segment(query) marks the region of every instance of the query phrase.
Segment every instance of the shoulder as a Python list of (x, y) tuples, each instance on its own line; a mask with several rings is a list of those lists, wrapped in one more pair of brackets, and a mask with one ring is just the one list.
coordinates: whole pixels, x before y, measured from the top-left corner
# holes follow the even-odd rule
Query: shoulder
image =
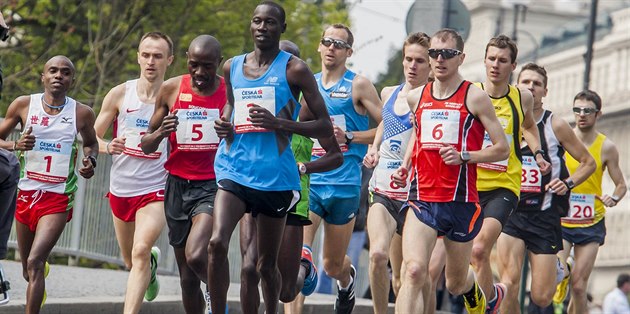
[(161, 86), (160, 89), (164, 92), (169, 92), (174, 90), (178, 90), (181, 84), (184, 75), (180, 75), (169, 79), (164, 82)]
[(353, 88), (363, 89), (370, 88), (375, 88), (371, 81), (364, 76), (360, 75), (361, 74), (356, 74), (352, 82)]
[(93, 117), (95, 116), (95, 114), (93, 110), (90, 106), (83, 104), (78, 101), (76, 101), (76, 111), (78, 116), (82, 118)]
[(381, 99), (384, 101), (388, 100), (391, 95), (395, 90), (398, 86), (385, 86), (381, 91)]
[(21, 95), (23, 96), (18, 96), (11, 104), (10, 106), (19, 107), (28, 107), (30, 104), (31, 99), (31, 95)]
[(110, 100), (117, 100), (123, 98), (126, 92), (126, 82), (124, 82), (114, 87), (109, 91), (105, 97), (109, 99)]
[(602, 156), (617, 156), (618, 154), (618, 150), (615, 143), (607, 137), (606, 137), (602, 145)]
[(568, 138), (568, 136), (574, 135), (573, 134), (573, 130), (567, 121), (560, 117), (558, 117), (554, 115), (553, 115), (548, 119), (552, 120), (550, 121), (552, 128), (552, 129), (557, 138), (562, 142)]
[(470, 83), (468, 88), (467, 95), (467, 101), (471, 101), (474, 103), (481, 100), (485, 101), (490, 99), (486, 92), (476, 85), (472, 83)]

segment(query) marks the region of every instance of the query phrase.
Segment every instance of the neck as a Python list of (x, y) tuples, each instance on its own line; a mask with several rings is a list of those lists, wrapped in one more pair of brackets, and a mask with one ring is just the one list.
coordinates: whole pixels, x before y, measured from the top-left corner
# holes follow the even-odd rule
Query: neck
[(137, 84), (137, 94), (141, 101), (149, 103), (153, 103), (157, 96), (160, 87), (164, 81), (163, 77), (152, 82), (148, 80), (141, 75)]
[(345, 65), (341, 65), (334, 68), (328, 68), (324, 66), (322, 68), (322, 74), (321, 78), (322, 82), (322, 85), (326, 86), (329, 83), (333, 83), (339, 81), (343, 76), (347, 69)]
[(537, 121), (541, 118), (545, 110), (544, 109), (542, 105), (544, 105), (541, 103), (539, 104), (534, 104), (533, 111), (534, 116), (534, 120)]
[(574, 132), (579, 139), (587, 146), (594, 142), (598, 134), (598, 133), (594, 126), (587, 128), (580, 128), (576, 126), (574, 129)]
[(452, 96), (460, 85), (463, 80), (462, 76), (458, 73), (443, 81), (436, 79), (433, 83), (433, 88), (432, 92), (435, 98), (443, 99)]
[(213, 94), (218, 88), (220, 81), (220, 79), (216, 76), (215, 76), (211, 83), (212, 84), (209, 84), (207, 88), (201, 89), (200, 89), (192, 83), (192, 79), (191, 82), (191, 87), (194, 92), (198, 95), (203, 96), (209, 96)]
[(501, 82), (496, 84), (490, 81), (486, 81), (485, 83), (484, 81), (484, 89), (489, 96), (495, 98), (499, 98), (504, 96), (509, 93), (508, 92), (509, 90), (509, 86), (508, 82)]
[(271, 64), (273, 62), (280, 51), (280, 49), (276, 47), (277, 48), (268, 49), (264, 49), (256, 48), (253, 53), (254, 59), (258, 67), (260, 67)]

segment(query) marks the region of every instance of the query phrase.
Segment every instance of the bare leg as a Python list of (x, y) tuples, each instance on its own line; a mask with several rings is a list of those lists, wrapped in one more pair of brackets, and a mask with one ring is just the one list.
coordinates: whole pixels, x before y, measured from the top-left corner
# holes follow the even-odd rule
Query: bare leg
[(240, 245), (242, 261), (241, 274), (241, 289), (240, 293), (241, 301), (241, 306), (243, 313), (257, 313), (260, 306), (260, 297), (258, 288), (258, 284), (260, 280), (260, 276), (257, 270), (258, 257), (256, 252), (258, 251), (256, 237), (257, 230), (255, 220), (251, 214), (245, 214), (240, 222)]
[(301, 253), (303, 237), (303, 226), (286, 225), (285, 227), (279, 254), (278, 259), (278, 265), (282, 278), (282, 287), (280, 296), (280, 300), (285, 303), (293, 301), (302, 289), (304, 283), (304, 279), (306, 275), (306, 269), (301, 262)]
[(575, 261), (572, 269), (570, 282), (571, 286), (571, 298), (569, 303), (568, 312), (572, 314), (580, 314), (588, 312), (587, 303), (587, 290), (588, 280), (592, 271), (599, 247), (598, 243), (593, 242), (583, 245), (575, 245), (574, 251), (575, 257)]
[(278, 305), (282, 280), (277, 261), (282, 238), (286, 221), (286, 216), (282, 218), (278, 218), (270, 217), (262, 214), (257, 216), (256, 220), (258, 232), (257, 234), (258, 256), (259, 256), (257, 268), (261, 276), (261, 284), (265, 306), (266, 313), (276, 313)]
[(204, 309), (205, 305), (203, 294), (200, 288), (201, 281), (189, 266), (186, 260), (185, 248), (174, 248), (175, 255), (178, 267), (180, 278), (180, 284), (182, 291), (182, 301), (186, 313), (202, 313)]
[(387, 269), (387, 263), (389, 259), (390, 245), (392, 238), (396, 231), (396, 222), (391, 216), (383, 205), (379, 203), (374, 203), (370, 208), (368, 212), (367, 223), (367, 227), (370, 244), (369, 255), (369, 276), (373, 305), (374, 314), (387, 313), (390, 282)]
[(398, 295), (402, 282), (401, 283), (402, 278), (401, 274), (405, 273), (402, 267), (403, 258), (402, 247), (402, 236), (396, 233), (393, 237), (390, 247), (390, 262), (392, 273), (392, 287), (395, 295), (398, 296)]
[[(518, 238), (502, 233), (497, 240), (497, 251), (499, 258), (499, 269), (501, 278), (501, 282), (505, 284), (508, 289), (500, 306), (500, 313), (520, 313), (520, 307), (518, 298), (520, 289), (521, 275), (525, 253), (525, 245), (524, 241)], [(555, 289), (555, 286), (552, 282), (551, 286)], [(532, 285), (532, 293), (535, 292)], [(555, 275), (552, 277), (555, 279)], [(555, 270), (555, 265), (553, 269)]]
[(487, 300), (489, 301), (495, 298), (493, 276), (490, 261), (490, 257), (493, 246), (501, 233), (502, 227), (500, 222), (497, 219), (490, 217), (484, 219), (481, 230), (474, 240), (473, 242), (472, 257), (472, 264), (475, 270), (478, 283), (481, 289), (485, 294)]
[(445, 266), (446, 260), (446, 254), (443, 239), (438, 238), (432, 253), (429, 265), (429, 269), (430, 281), (427, 281), (423, 290), (423, 295), (425, 302), (425, 314), (431, 314), (435, 313), (437, 300), (436, 299), (436, 293), (437, 283), (440, 278)]

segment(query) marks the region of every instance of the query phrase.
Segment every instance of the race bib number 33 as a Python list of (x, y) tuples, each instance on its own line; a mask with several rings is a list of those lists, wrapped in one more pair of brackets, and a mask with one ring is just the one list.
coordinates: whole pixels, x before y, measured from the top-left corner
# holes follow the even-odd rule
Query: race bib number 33
[(238, 133), (263, 132), (269, 132), (269, 130), (264, 128), (254, 126), (250, 121), (249, 110), (252, 106), (256, 105), (267, 109), (274, 117), (276, 113), (275, 94), (275, 88), (270, 86), (263, 86), (265, 87), (234, 89), (234, 118), (235, 132)]
[(438, 109), (431, 109), (429, 110), (423, 110), (421, 117), (421, 141), (423, 149), (438, 149), (444, 146), (442, 144), (457, 144), (459, 140), (460, 111), (456, 110)]
[(530, 156), (522, 156), (522, 166), (521, 189), (522, 192), (533, 192), (537, 193), (541, 192), (542, 176), (540, 170), (535, 161), (534, 157)]
[(218, 149), (219, 139), (214, 128), (214, 121), (219, 118), (219, 109), (178, 109), (177, 114), (179, 125), (176, 134), (178, 149), (184, 151), (209, 151)]

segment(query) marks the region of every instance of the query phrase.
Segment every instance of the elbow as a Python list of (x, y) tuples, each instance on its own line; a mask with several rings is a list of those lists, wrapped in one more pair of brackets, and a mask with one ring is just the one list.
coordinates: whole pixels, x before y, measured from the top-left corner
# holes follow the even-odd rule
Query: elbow
[(510, 148), (506, 141), (504, 144), (500, 146), (500, 150), (499, 148), (497, 154), (498, 155), (501, 157), (497, 160), (504, 160), (509, 158), (510, 152)]
[(344, 160), (343, 155), (341, 152), (338, 152), (334, 154), (333, 161), (334, 167), (335, 169), (341, 167), (343, 163)]
[(584, 167), (586, 170), (588, 174), (588, 176), (592, 175), (595, 171), (597, 166), (595, 161), (593, 157), (590, 154), (586, 157), (589, 157), (582, 163), (584, 163)]

